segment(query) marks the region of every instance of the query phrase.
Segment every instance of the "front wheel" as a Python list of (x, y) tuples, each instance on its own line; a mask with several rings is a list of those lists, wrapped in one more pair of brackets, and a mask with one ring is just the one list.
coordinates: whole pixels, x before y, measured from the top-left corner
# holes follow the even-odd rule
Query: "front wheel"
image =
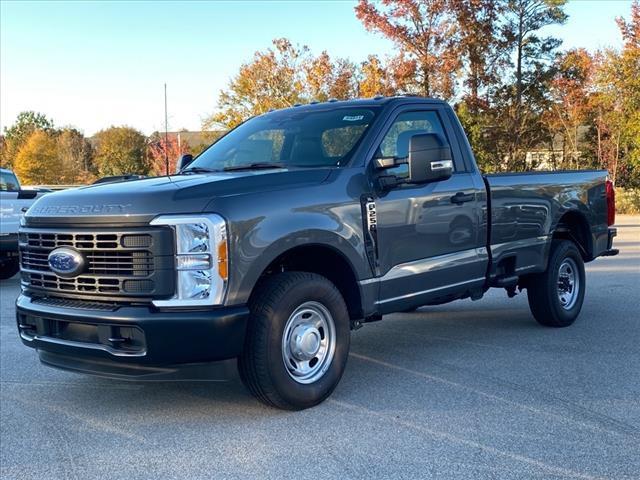
[(545, 272), (531, 276), (528, 280), (527, 287), (528, 300), (531, 312), (540, 324), (552, 327), (565, 327), (570, 325), (574, 322), (581, 310), (585, 294), (586, 280), (583, 259), (575, 244), (567, 240), (554, 240), (552, 243), (548, 267)]
[(298, 410), (311, 407), (320, 403), (330, 395), (338, 383), (345, 369), (350, 343), (350, 324), (346, 305), (339, 291), (329, 280), (317, 274), (302, 272), (285, 272), (266, 279), (249, 303), (251, 314), (243, 353), (238, 361), (239, 372), (244, 384), (262, 402), (274, 407), (291, 410)]

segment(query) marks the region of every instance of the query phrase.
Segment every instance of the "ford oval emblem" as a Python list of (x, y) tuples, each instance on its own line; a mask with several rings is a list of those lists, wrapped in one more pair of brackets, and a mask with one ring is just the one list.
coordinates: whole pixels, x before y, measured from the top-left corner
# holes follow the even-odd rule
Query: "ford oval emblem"
[(77, 276), (84, 270), (85, 264), (85, 259), (81, 252), (69, 247), (60, 247), (51, 251), (48, 256), (48, 264), (52, 271), (61, 277), (70, 278)]

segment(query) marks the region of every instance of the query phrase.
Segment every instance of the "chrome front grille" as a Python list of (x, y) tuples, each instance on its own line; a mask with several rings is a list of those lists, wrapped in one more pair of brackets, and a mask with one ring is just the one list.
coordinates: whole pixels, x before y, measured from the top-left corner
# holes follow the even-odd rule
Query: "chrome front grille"
[(51, 249), (63, 246), (75, 247), (80, 250), (84, 249), (99, 250), (117, 250), (123, 248), (147, 248), (152, 246), (152, 236), (149, 234), (126, 234), (126, 235), (115, 233), (104, 234), (82, 233), (28, 232), (20, 232), (20, 241), (30, 247)]
[[(148, 251), (97, 251), (89, 251), (84, 254), (88, 264), (86, 273), (100, 275), (141, 276), (147, 276), (153, 273), (154, 265), (152, 254)], [(26, 269), (44, 272), (50, 272), (48, 261), (48, 255), (52, 249), (42, 250), (24, 249), (22, 256), (22, 266)]]
[[(72, 231), (56, 231), (29, 228), (21, 230), (19, 235), (22, 277), (23, 286), (33, 290), (51, 292), (61, 296), (122, 297), (142, 297), (171, 296), (173, 286), (173, 274), (168, 272), (173, 269), (173, 237), (170, 230), (163, 228), (154, 228), (143, 231), (117, 232), (110, 228), (100, 232)], [(70, 247), (79, 251), (85, 259), (86, 265), (84, 269), (78, 276), (71, 278), (63, 278), (55, 274), (49, 267), (48, 258), (51, 251), (60, 247)]]

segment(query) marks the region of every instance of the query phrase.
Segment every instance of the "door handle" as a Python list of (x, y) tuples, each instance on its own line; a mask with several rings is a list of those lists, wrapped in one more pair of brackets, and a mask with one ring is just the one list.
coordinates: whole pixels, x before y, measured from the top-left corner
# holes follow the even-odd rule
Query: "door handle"
[(457, 192), (456, 194), (451, 197), (451, 202), (456, 204), (460, 204), (474, 200), (474, 194), (470, 193), (471, 194), (466, 194), (463, 192)]

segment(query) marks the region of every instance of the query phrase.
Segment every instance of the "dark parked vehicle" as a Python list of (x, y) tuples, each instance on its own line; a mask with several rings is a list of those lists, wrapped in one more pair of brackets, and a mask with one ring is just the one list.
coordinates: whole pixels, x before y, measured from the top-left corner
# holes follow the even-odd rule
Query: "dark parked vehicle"
[(28, 210), (20, 235), (23, 292), (17, 300), (17, 324), (24, 344), (36, 348), (44, 364), (86, 373), (140, 379), (169, 377), (184, 366), (237, 358), (241, 378), (255, 396), (268, 404), (288, 410), (314, 406), (330, 395), (344, 372), (350, 344), (350, 331), (390, 313), (467, 298), (479, 300), (490, 287), (504, 288), (511, 296), (526, 288), (532, 314), (541, 325), (560, 328), (572, 324), (582, 308), (585, 291), (584, 263), (613, 253), (614, 193), (606, 171), (481, 175), (454, 111), (442, 101), (412, 97), (393, 97), (300, 106), (259, 115), (231, 131), (196, 158), (182, 157), (180, 173), (170, 176), (88, 187), (46, 195)]

